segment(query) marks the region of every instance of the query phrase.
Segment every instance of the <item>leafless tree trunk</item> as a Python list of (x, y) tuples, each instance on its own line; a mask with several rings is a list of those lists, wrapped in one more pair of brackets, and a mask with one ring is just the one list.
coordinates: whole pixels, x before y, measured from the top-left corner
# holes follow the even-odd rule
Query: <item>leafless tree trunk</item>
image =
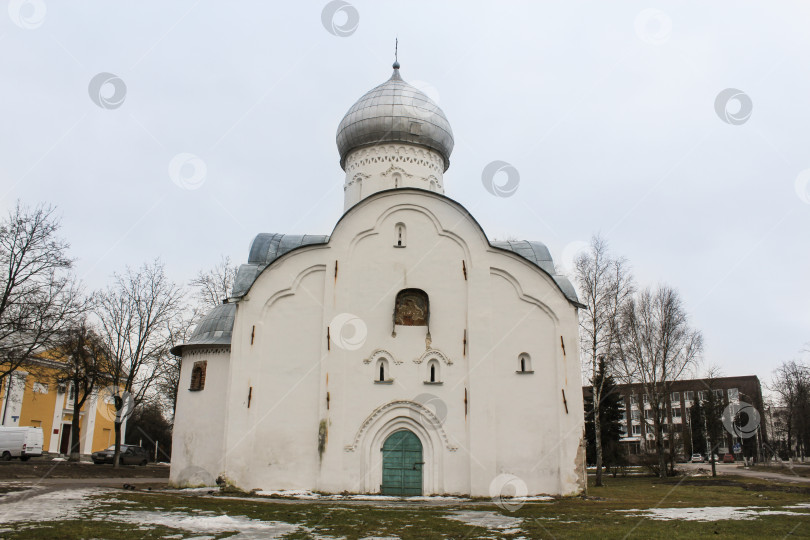
[(40, 205), (32, 209), (18, 203), (0, 223), (0, 385), (6, 376), (18, 369), (22, 363), (43, 350), (54, 346), (61, 331), (73, 322), (86, 307), (81, 298), (80, 289), (71, 273), (73, 261), (66, 255), (69, 245), (58, 236), (60, 226), (53, 207)]
[(181, 290), (166, 277), (163, 264), (157, 260), (150, 264), (146, 264), (136, 271), (128, 268), (123, 275), (116, 274), (114, 283), (101, 292), (97, 293), (97, 314), (101, 322), (101, 335), (109, 352), (112, 382), (115, 387), (116, 420), (114, 425), (116, 446), (114, 461), (115, 467), (119, 466), (121, 438), (121, 426), (136, 404), (140, 403), (160, 374), (161, 360), (167, 357), (171, 338), (168, 328), (180, 310)]
[(61, 363), (61, 367), (53, 375), (57, 383), (67, 383), (72, 386), (73, 398), (73, 408), (71, 436), (70, 461), (76, 461), (80, 460), (80, 412), (86, 402), (106, 375), (108, 370), (107, 357), (102, 341), (88, 326), (87, 321), (81, 321), (75, 326), (68, 329), (64, 332), (56, 350), (57, 360)]
[(603, 464), (603, 452), (601, 434), (600, 404), (603, 398), (603, 386), (605, 378), (598, 378), (599, 364), (603, 361), (607, 372), (614, 372), (616, 336), (619, 311), (622, 305), (632, 293), (632, 279), (624, 259), (618, 259), (611, 256), (606, 243), (601, 237), (595, 236), (591, 239), (589, 250), (578, 257), (575, 262), (575, 277), (579, 290), (581, 302), (589, 309), (579, 311), (582, 358), (584, 366), (589, 373), (593, 388), (593, 410), (588, 412), (593, 415), (594, 425), (596, 460), (596, 486), (602, 486)]
[(641, 291), (621, 307), (621, 329), (617, 334), (620, 365), (627, 377), (641, 383), (650, 401), (661, 477), (666, 478), (666, 463), (663, 440), (662, 424), (666, 401), (672, 382), (682, 377), (686, 370), (694, 364), (702, 352), (702, 334), (688, 326), (688, 318), (677, 291), (665, 285), (660, 285), (654, 290), (647, 288)]

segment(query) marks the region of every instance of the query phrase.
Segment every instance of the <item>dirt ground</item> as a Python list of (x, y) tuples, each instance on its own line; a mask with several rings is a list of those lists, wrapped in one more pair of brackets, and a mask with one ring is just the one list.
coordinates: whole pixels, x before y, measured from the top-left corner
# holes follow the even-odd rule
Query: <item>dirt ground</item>
[(145, 466), (125, 465), (115, 470), (111, 464), (95, 465), (91, 463), (78, 463), (62, 461), (52, 461), (52, 458), (33, 458), (26, 462), (22, 462), (18, 460), (0, 461), (0, 481), (18, 479), (22, 480), (37, 479), (45, 477), (50, 478), (168, 478), (170, 467), (166, 465), (149, 464)]

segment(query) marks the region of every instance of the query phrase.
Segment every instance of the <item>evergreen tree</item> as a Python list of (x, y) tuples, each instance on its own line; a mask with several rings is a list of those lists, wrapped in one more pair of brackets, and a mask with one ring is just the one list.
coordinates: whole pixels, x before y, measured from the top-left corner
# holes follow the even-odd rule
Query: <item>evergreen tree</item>
[[(623, 464), (624, 457), (619, 442), (622, 431), (620, 421), (622, 417), (622, 412), (621, 408), (624, 404), (612, 376), (606, 374), (604, 361), (600, 361), (599, 368), (595, 380), (591, 382), (595, 385), (602, 383), (603, 395), (599, 408), (601, 437), (603, 456), (603, 464), (607, 467)], [(585, 397), (586, 423), (586, 459), (589, 464), (596, 463), (595, 435), (593, 413), (593, 394)]]
[(707, 451), (706, 440), (705, 419), (704, 408), (700, 399), (697, 399), (690, 409), (690, 418), (692, 445), (692, 449), (693, 453), (705, 454)]

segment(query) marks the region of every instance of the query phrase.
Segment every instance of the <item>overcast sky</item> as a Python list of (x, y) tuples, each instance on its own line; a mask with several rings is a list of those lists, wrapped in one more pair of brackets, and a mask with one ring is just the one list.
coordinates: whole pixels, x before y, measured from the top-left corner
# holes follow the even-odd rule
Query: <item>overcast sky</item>
[[(757, 374), (766, 382), (777, 364), (798, 357), (810, 339), (810, 26), (810, 2), (518, 2), (352, 1), (324, 22), (325, 2), (70, 2), (13, 0), (0, 16), (0, 203), (4, 212), (17, 200), (57, 204), (80, 276), (91, 289), (103, 286), (114, 272), (159, 256), (179, 283), (226, 255), (245, 263), (250, 240), (259, 232), (329, 234), (343, 211), (343, 176), (335, 143), (336, 126), (355, 99), (390, 76), (395, 36), (399, 36), (401, 75), (437, 100), (453, 127), (456, 144), (444, 182), (447, 194), (469, 208), (490, 237), (541, 240), (563, 266), (593, 233), (602, 232), (616, 253), (627, 257), (641, 286), (664, 282), (680, 289), (693, 324), (705, 333), (705, 363), (721, 365), (725, 375)], [(520, 185), (512, 197), (495, 197), (484, 189), (481, 170), (494, 159), (511, 163), (520, 174)], [(92, 98), (90, 84), (100, 72), (117, 76)]]

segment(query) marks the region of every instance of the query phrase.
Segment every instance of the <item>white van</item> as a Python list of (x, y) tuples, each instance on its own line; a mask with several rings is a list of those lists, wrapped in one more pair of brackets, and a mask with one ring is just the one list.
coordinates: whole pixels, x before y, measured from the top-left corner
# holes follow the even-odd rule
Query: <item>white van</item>
[(41, 428), (29, 427), (0, 427), (0, 458), (7, 461), (15, 457), (17, 457), (24, 461), (28, 460), (31, 456), (42, 456), (43, 433)]

